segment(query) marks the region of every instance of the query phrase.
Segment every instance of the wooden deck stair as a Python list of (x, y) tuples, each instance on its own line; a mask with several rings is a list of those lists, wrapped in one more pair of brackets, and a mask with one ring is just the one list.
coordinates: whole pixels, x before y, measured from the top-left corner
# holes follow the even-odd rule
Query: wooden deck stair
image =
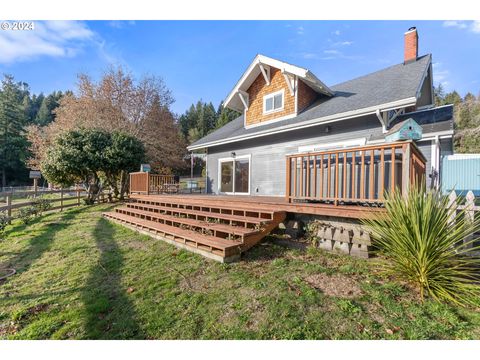
[(251, 203), (233, 202), (227, 204), (212, 199), (204, 198), (201, 202), (197, 200), (188, 202), (189, 198), (172, 196), (156, 196), (148, 197), (136, 196), (123, 206), (116, 208), (115, 211), (104, 213), (105, 217), (138, 231), (161, 239), (177, 246), (203, 255), (221, 262), (233, 261), (239, 258), (242, 253), (258, 243), (284, 220), (286, 215), (285, 211), (280, 211), (270, 208), (263, 208)]

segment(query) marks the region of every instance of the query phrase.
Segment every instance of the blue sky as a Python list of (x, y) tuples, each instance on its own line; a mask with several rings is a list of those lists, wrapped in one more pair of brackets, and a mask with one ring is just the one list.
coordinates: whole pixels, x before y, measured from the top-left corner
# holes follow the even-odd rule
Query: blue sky
[(125, 66), (136, 78), (146, 73), (163, 77), (176, 100), (172, 108), (177, 113), (182, 113), (196, 100), (212, 101), (216, 107), (226, 96), (257, 53), (263, 54), (310, 69), (328, 86), (363, 75), (403, 61), (403, 33), (411, 26), (416, 26), (419, 32), (420, 54), (433, 53), (435, 84), (441, 82), (448, 91), (455, 89), (463, 95), (468, 91), (478, 94), (480, 90), (480, 22), (464, 21), (95, 21), (37, 22), (33, 31), (0, 31), (0, 72), (14, 75), (16, 79), (27, 82), (34, 93), (74, 89), (78, 72), (87, 73), (95, 79), (112, 64)]

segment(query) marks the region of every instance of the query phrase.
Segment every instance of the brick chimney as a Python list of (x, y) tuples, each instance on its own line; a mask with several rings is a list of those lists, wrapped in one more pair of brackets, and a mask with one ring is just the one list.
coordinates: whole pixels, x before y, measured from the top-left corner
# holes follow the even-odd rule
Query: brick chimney
[(408, 30), (404, 35), (404, 41), (405, 45), (404, 52), (404, 62), (405, 64), (416, 60), (418, 56), (418, 35), (416, 27), (412, 27), (408, 29)]

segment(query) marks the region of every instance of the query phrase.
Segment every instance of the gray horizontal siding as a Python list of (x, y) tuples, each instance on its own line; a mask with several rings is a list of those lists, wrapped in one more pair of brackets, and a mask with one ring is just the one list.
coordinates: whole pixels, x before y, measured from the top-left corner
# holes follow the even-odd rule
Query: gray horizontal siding
[[(218, 193), (218, 170), (219, 159), (231, 157), (231, 152), (235, 152), (236, 156), (251, 155), (251, 168), (250, 195), (284, 196), (286, 185), (286, 155), (298, 152), (299, 146), (304, 146), (343, 141), (364, 137), (368, 140), (372, 137), (377, 138), (383, 133), (376, 115), (348, 120), (338, 123), (329, 124), (330, 132), (326, 131), (326, 125), (320, 125), (315, 127), (268, 136), (209, 148), (208, 152), (207, 171), (208, 180), (207, 190), (212, 193)], [(431, 168), (430, 161), (431, 141), (418, 143), (421, 150), (427, 158), (427, 171), (428, 175)]]
[(208, 162), (207, 171), (209, 192), (218, 193), (218, 159), (231, 157), (231, 152), (235, 152), (236, 156), (251, 155), (251, 171), (250, 194), (255, 195), (285, 195), (286, 179), (286, 155), (298, 152), (299, 146), (303, 146), (334, 142), (364, 137), (369, 138), (371, 134), (381, 132), (378, 119), (374, 117), (363, 117), (329, 125), (329, 130), (328, 134), (325, 125), (289, 132), (274, 135), (210, 148), (208, 150)]

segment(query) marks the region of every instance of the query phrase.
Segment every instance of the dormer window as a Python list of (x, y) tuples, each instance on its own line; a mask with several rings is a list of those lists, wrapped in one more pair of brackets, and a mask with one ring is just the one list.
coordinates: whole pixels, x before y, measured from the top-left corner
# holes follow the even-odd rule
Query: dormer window
[(283, 110), (284, 106), (284, 90), (281, 90), (264, 96), (263, 99), (263, 114), (268, 114)]

